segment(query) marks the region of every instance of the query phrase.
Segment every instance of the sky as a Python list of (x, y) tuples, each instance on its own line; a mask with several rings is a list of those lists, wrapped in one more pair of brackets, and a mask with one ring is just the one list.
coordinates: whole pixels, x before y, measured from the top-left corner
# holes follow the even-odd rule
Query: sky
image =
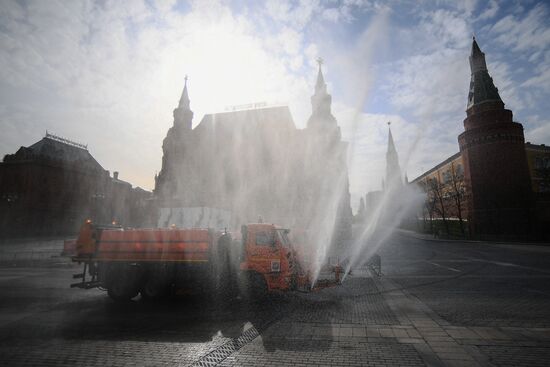
[(120, 178), (143, 188), (153, 190), (155, 173), (161, 169), (162, 141), (173, 123), (172, 110), (177, 106), (187, 74), (195, 127), (206, 113), (221, 112), (230, 106), (261, 102), (271, 105), (288, 104), (297, 128), (304, 128), (311, 111), (310, 101), (317, 72), (316, 58), (323, 57), (323, 73), (333, 99), (332, 110), (342, 130), (343, 139), (349, 142), (350, 188), (354, 209), (365, 192), (380, 189), (384, 174), (389, 120), (403, 171), (412, 179), (458, 151), (457, 137), (463, 130), (470, 75), (468, 60), (473, 34), (486, 55), (489, 70), (505, 104), (524, 127), (527, 142), (550, 144), (550, 35), (550, 1), (443, 1), (372, 0), (286, 1), (154, 1), (18, 1), (0, 0), (0, 158), (41, 139), (46, 131), (87, 145), (90, 152), (107, 171), (120, 171)]

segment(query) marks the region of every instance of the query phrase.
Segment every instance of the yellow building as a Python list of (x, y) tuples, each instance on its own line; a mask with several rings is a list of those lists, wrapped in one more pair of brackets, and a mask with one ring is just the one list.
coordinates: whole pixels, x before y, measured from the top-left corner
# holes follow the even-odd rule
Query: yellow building
[(532, 144), (528, 141), (525, 146), (531, 180), (534, 193), (550, 192), (550, 147), (543, 144), (541, 145)]
[[(432, 219), (439, 219), (443, 217), (453, 220), (460, 218), (467, 221), (468, 213), (467, 198), (468, 194), (464, 180), (464, 167), (462, 155), (458, 152), (443, 161), (410, 182), (420, 186), (426, 191), (427, 195), (426, 203), (423, 209), (423, 215)], [(527, 142), (525, 147), (532, 187), (536, 202), (537, 214), (540, 221), (546, 222), (546, 218), (550, 218), (550, 212), (546, 209), (550, 204), (550, 147), (543, 144), (538, 145)]]
[[(545, 171), (550, 173), (550, 147), (544, 144), (538, 145), (527, 142), (525, 146), (532, 186), (534, 193), (550, 192), (550, 186), (549, 177), (545, 177)], [(448, 184), (452, 177), (452, 173), (455, 172), (457, 176), (463, 176), (463, 164), (460, 152), (453, 155), (422, 174), (410, 182), (412, 183), (420, 183), (425, 182), (429, 179), (436, 179), (443, 184)]]
[(432, 218), (466, 219), (467, 215), (466, 194), (464, 180), (464, 168), (460, 152), (453, 155), (424, 173), (411, 182), (417, 184), (425, 190), (427, 194), (426, 204), (424, 210), (428, 212), (424, 214)]

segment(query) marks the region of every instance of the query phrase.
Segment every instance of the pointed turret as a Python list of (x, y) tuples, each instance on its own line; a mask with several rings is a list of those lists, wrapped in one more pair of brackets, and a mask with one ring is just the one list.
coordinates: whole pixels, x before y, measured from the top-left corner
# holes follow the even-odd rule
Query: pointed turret
[(506, 109), (487, 69), (485, 56), (474, 37), (469, 60), (471, 71), (471, 80), (463, 132), (458, 138), (464, 169), (464, 181), (466, 193), (469, 232), (471, 236), (494, 238), (504, 235), (517, 239), (529, 233), (532, 227), (532, 188), (525, 150), (523, 126), (513, 120), (513, 114), (511, 110)]
[(192, 129), (192, 123), (193, 113), (190, 108), (190, 101), (188, 93), (187, 83), (188, 79), (187, 74), (185, 77), (185, 82), (182, 94), (177, 108), (173, 111), (174, 119), (174, 126), (181, 126), (187, 129)]
[(312, 110), (312, 114), (307, 123), (307, 127), (320, 131), (334, 131), (336, 135), (340, 139), (340, 132), (335, 119), (331, 112), (331, 107), (332, 97), (327, 91), (327, 86), (324, 79), (322, 68), (323, 60), (320, 58), (317, 59), (318, 67), (318, 71), (314, 94), (311, 98)]
[(318, 72), (317, 79), (315, 87), (315, 93), (326, 93), (326, 83), (325, 83), (321, 65), (322, 65), (323, 61), (321, 58), (317, 58), (318, 66)]
[(190, 100), (188, 95), (187, 84), (188, 77), (186, 75), (185, 77), (185, 82), (184, 87), (181, 98), (180, 99), (178, 108), (182, 108), (185, 109), (190, 110)]
[(479, 47), (474, 36), (473, 39), (471, 53), (471, 57), (484, 57), (484, 54)]
[(467, 107), (468, 109), (475, 105), (488, 101), (498, 101), (502, 102), (498, 90), (495, 86), (486, 66), (485, 55), (481, 50), (474, 36), (472, 44), (471, 53), (469, 58), (471, 73), (471, 78), (470, 89), (468, 97), (468, 103)]
[(388, 122), (388, 144), (386, 156), (386, 183), (390, 188), (398, 183), (402, 183), (401, 178), (401, 174), (398, 157), (393, 138), (390, 126), (391, 122)]
[(393, 138), (390, 125), (391, 123), (392, 122), (388, 122), (388, 141), (387, 156), (393, 155), (393, 156), (397, 157), (397, 152), (395, 147)]

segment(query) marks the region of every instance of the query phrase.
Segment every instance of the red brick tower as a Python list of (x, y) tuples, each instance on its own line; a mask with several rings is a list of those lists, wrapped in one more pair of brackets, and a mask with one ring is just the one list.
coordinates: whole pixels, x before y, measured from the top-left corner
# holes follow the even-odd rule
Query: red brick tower
[(513, 121), (512, 111), (506, 109), (488, 72), (485, 60), (485, 55), (480, 49), (474, 37), (470, 59), (471, 75), (470, 91), (468, 97), (467, 116), (464, 122), (465, 131), (458, 137), (459, 144), (464, 163), (465, 179), (468, 195), (469, 222), (471, 234), (477, 237), (498, 237), (519, 238), (527, 236), (530, 231), (532, 211), (532, 192), (524, 144), (523, 125)]

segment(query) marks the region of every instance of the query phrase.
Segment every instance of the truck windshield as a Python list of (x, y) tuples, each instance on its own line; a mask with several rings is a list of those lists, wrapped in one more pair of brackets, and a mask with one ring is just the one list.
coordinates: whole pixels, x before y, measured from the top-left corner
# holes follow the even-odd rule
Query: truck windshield
[(290, 247), (290, 242), (287, 236), (286, 231), (288, 230), (282, 229), (278, 229), (276, 230), (280, 243), (285, 247)]

